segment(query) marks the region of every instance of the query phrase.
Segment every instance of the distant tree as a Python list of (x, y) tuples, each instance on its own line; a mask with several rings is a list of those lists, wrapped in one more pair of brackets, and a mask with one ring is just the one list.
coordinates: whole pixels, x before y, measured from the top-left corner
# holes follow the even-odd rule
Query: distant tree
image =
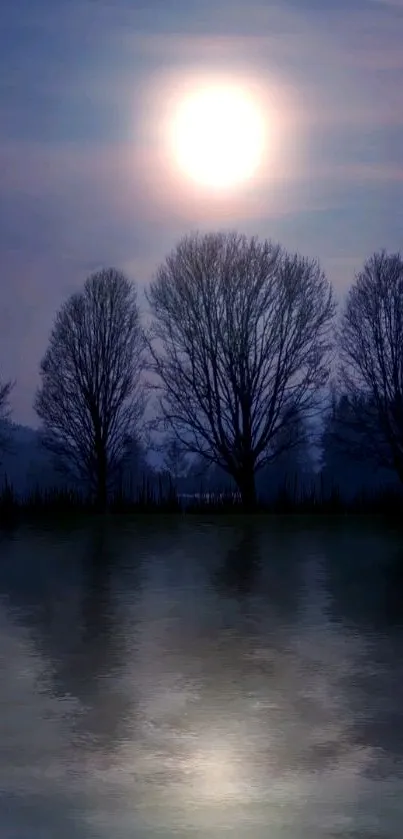
[(2, 456), (4, 453), (10, 447), (10, 420), (11, 412), (10, 401), (10, 396), (14, 386), (12, 381), (0, 381), (0, 465)]
[[(213, 464), (200, 455), (194, 455), (189, 457), (188, 462), (188, 467), (184, 483), (187, 492), (191, 494), (212, 489), (211, 484), (214, 480), (214, 474), (215, 470), (221, 471), (218, 467)], [(224, 477), (228, 477), (226, 473)]]
[(301, 479), (304, 474), (312, 476), (313, 468), (313, 460), (311, 450), (311, 444), (315, 437), (314, 433), (309, 427), (302, 412), (297, 408), (291, 422), (282, 431), (283, 454), (280, 454), (279, 463), (284, 473), (290, 475), (297, 474)]
[(131, 497), (136, 493), (144, 479), (149, 479), (152, 470), (151, 470), (146, 458), (146, 453), (143, 440), (137, 435), (128, 438), (125, 458), (123, 459), (119, 468), (116, 472), (115, 488), (119, 491), (123, 491)]
[(362, 271), (356, 275), (355, 281), (349, 292), (342, 316), (339, 332), (339, 342), (341, 362), (340, 371), (341, 384), (349, 399), (351, 414), (349, 424), (350, 432), (356, 435), (356, 452), (362, 456), (371, 456), (382, 466), (393, 468), (403, 483), (403, 261), (400, 253), (389, 255), (384, 251), (375, 254), (366, 262)]
[(165, 440), (163, 462), (164, 468), (176, 485), (178, 480), (186, 476), (189, 466), (184, 448), (174, 436)]
[(324, 418), (322, 438), (321, 481), (322, 488), (328, 493), (334, 489), (340, 492), (341, 496), (346, 499), (350, 499), (364, 491), (371, 492), (379, 490), (384, 485), (393, 485), (394, 473), (383, 468), (376, 452), (368, 447), (365, 426), (361, 426), (357, 421), (355, 413), (349, 397), (344, 392), (338, 395), (333, 393), (331, 405)]
[(322, 455), (321, 460), (321, 466), (329, 475), (338, 474), (339, 470), (344, 468), (346, 459), (354, 459), (354, 455), (360, 451), (359, 440), (359, 429), (354, 429), (351, 425), (353, 414), (349, 397), (344, 393), (338, 393), (333, 386), (330, 396), (330, 404), (324, 415), (323, 422), (321, 440)]
[(287, 409), (287, 420), (279, 430), (276, 442), (276, 446), (278, 453), (278, 461), (281, 461), (284, 469), (296, 470), (298, 465), (302, 466), (305, 461), (310, 463), (309, 446), (309, 434), (303, 413), (296, 405), (293, 411), (291, 405)]
[(73, 475), (86, 484), (101, 509), (105, 508), (109, 489), (123, 461), (141, 419), (145, 404), (145, 393), (141, 378), (144, 345), (135, 288), (123, 274), (112, 268), (91, 275), (86, 281), (82, 292), (73, 294), (61, 308), (57, 315), (47, 350), (40, 367), (42, 383), (35, 400), (35, 409), (43, 424), (45, 446), (53, 452), (59, 469)]
[(262, 496), (268, 498), (275, 496), (277, 492), (287, 486), (289, 490), (295, 490), (302, 493), (306, 486), (311, 484), (314, 475), (313, 464), (310, 447), (311, 440), (307, 425), (301, 412), (296, 408), (293, 415), (289, 412), (289, 421), (280, 428), (276, 443), (278, 455), (275, 461), (267, 463), (258, 476), (258, 486)]
[(317, 262), (288, 254), (277, 245), (233, 233), (195, 234), (184, 238), (159, 269), (146, 295), (154, 318), (148, 337), (151, 370), (157, 375), (162, 420), (186, 449), (219, 466), (235, 480), (246, 508), (253, 508), (256, 501), (255, 472), (277, 456), (280, 429), (291, 422), (296, 408), (304, 415), (312, 410), (319, 392), (327, 381), (334, 305), (331, 287)]

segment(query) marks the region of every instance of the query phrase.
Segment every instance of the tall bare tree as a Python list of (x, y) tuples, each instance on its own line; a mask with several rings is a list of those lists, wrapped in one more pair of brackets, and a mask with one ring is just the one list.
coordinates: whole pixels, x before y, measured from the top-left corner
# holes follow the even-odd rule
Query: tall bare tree
[(255, 471), (276, 457), (283, 427), (292, 422), (297, 410), (301, 416), (313, 409), (315, 399), (327, 380), (334, 303), (330, 285), (317, 262), (289, 255), (277, 245), (234, 233), (195, 234), (183, 239), (160, 267), (146, 295), (153, 317), (153, 323), (147, 337), (150, 354), (150, 368), (157, 376), (162, 420), (186, 449), (223, 468), (237, 483), (246, 509), (256, 504)]
[(183, 446), (181, 446), (176, 437), (175, 437), (165, 439), (165, 444), (163, 448), (163, 459), (164, 467), (176, 486), (179, 479), (185, 477), (188, 471), (189, 466)]
[(83, 291), (72, 295), (57, 314), (47, 350), (40, 367), (42, 383), (35, 400), (35, 409), (43, 424), (45, 445), (54, 453), (59, 468), (81, 479), (88, 485), (100, 508), (104, 508), (107, 502), (108, 489), (125, 456), (129, 442), (137, 431), (145, 403), (145, 393), (141, 378), (144, 344), (135, 288), (123, 274), (112, 268), (93, 274), (86, 280)]
[(391, 254), (382, 251), (372, 255), (357, 275), (348, 295), (339, 328), (340, 366), (341, 384), (349, 398), (351, 418), (349, 423), (361, 449), (361, 456), (367, 452), (375, 457), (379, 465), (394, 469), (403, 483), (403, 259), (399, 253)]
[(14, 384), (11, 380), (7, 381), (0, 381), (0, 465), (2, 456), (6, 450), (8, 450), (10, 443), (10, 418), (11, 414), (10, 397)]

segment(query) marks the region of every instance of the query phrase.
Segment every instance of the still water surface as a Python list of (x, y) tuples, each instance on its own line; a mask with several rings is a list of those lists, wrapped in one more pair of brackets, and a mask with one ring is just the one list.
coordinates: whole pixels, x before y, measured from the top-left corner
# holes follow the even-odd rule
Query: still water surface
[(244, 837), (273, 839), (401, 839), (403, 833), (403, 534), (375, 523), (293, 519), (168, 519), (151, 517), (22, 529), (0, 537), (0, 839), (139, 839), (143, 837)]

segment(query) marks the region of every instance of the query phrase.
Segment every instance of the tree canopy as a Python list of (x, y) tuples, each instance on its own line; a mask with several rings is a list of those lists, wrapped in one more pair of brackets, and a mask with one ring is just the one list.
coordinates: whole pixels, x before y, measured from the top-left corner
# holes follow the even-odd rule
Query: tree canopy
[(340, 371), (341, 385), (349, 397), (354, 423), (359, 427), (361, 442), (383, 466), (392, 467), (403, 482), (403, 261), (400, 254), (390, 254), (382, 251), (373, 255), (365, 264), (362, 271), (357, 274), (348, 294), (339, 329)]
[(235, 479), (246, 507), (255, 504), (255, 472), (278, 455), (282, 428), (290, 425), (295, 417), (310, 414), (328, 378), (335, 304), (330, 284), (316, 261), (289, 254), (278, 245), (234, 233), (194, 234), (183, 238), (158, 270), (146, 296), (154, 319), (148, 335), (149, 366), (158, 379), (160, 418), (186, 449), (221, 467)]
[(93, 274), (86, 281), (82, 291), (74, 294), (64, 303), (57, 315), (47, 350), (40, 367), (42, 382), (35, 399), (35, 409), (43, 424), (45, 444), (55, 455), (59, 468), (73, 474), (89, 488), (101, 507), (105, 506), (110, 483), (120, 467), (138, 427), (145, 405), (144, 388), (141, 378), (144, 345), (135, 287), (121, 272), (111, 268)]

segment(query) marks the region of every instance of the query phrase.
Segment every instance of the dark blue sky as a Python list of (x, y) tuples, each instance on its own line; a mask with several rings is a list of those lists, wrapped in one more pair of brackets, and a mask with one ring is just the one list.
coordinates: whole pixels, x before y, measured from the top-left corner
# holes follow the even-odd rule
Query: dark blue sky
[[(95, 0), (7, 0), (1, 12), (0, 57), (0, 230), (1, 274), (0, 321), (0, 374), (18, 379), (13, 398), (15, 420), (36, 423), (31, 406), (39, 369), (56, 309), (95, 267), (114, 264), (143, 286), (177, 238), (190, 229), (234, 228), (281, 241), (285, 246), (319, 258), (341, 296), (365, 258), (380, 247), (396, 250), (402, 247), (403, 210), (403, 0), (276, 0)], [(173, 180), (160, 131), (163, 112), (176, 86), (198, 71), (254, 78), (263, 90), (279, 140), (260, 183), (226, 199), (189, 189)]]

